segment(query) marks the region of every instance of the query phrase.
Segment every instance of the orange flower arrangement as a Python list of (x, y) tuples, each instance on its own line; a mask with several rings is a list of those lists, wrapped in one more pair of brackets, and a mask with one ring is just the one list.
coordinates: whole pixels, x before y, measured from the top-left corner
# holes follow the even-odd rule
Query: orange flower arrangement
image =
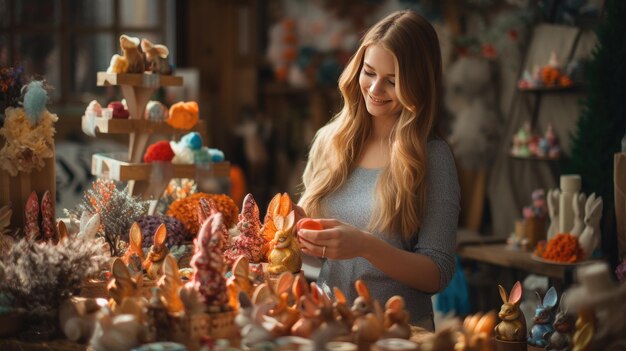
[(220, 194), (196, 193), (183, 199), (177, 200), (172, 203), (167, 211), (167, 215), (175, 218), (182, 222), (188, 231), (194, 236), (198, 233), (200, 226), (198, 219), (197, 208), (201, 198), (212, 198), (217, 204), (218, 209), (224, 217), (224, 222), (227, 228), (232, 227), (238, 219), (239, 209), (233, 200), (228, 195)]
[(544, 242), (539, 243), (535, 251), (535, 255), (551, 261), (566, 263), (575, 263), (584, 258), (583, 252), (578, 243), (577, 237), (567, 233), (559, 233), (546, 243)]
[(551, 87), (556, 86), (561, 75), (558, 69), (554, 67), (550, 66), (546, 66), (541, 69), (540, 75), (544, 86)]

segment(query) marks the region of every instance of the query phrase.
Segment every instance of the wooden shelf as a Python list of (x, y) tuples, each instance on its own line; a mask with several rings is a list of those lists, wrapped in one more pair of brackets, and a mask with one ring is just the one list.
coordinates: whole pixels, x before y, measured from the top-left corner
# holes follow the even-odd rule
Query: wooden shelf
[(518, 156), (511, 154), (509, 154), (509, 158), (510, 157), (517, 160), (536, 161), (538, 161), (553, 162), (558, 161), (562, 158), (558, 157), (556, 158), (546, 157), (542, 157), (532, 156), (526, 157)]
[(570, 280), (574, 267), (545, 263), (531, 259), (532, 252), (508, 250), (506, 244), (487, 244), (485, 245), (469, 245), (458, 247), (457, 252), (461, 258), (474, 260), (508, 268), (518, 269), (526, 272), (533, 273), (565, 281)]
[(579, 85), (572, 85), (574, 86), (564, 87), (557, 86), (555, 87), (544, 87), (546, 86), (531, 88), (518, 88), (518, 90), (522, 92), (533, 93), (562, 93), (575, 92), (584, 91), (583, 86)]
[(211, 163), (205, 168), (190, 164), (154, 163), (128, 163), (126, 153), (108, 153), (106, 154), (94, 154), (92, 158), (92, 174), (99, 177), (119, 181), (128, 181), (132, 180), (143, 181), (148, 181), (159, 175), (170, 178), (181, 178), (196, 179), (198, 176), (203, 177), (229, 177), (230, 171), (230, 162), (225, 162)]
[(86, 134), (95, 136), (95, 130), (103, 134), (127, 134), (134, 133), (157, 134), (184, 134), (193, 131), (199, 131), (202, 135), (206, 129), (206, 124), (204, 120), (200, 119), (196, 125), (191, 129), (187, 130), (175, 128), (164, 122), (153, 121), (142, 119), (107, 119), (100, 117), (91, 118), (83, 115), (81, 123), (82, 129)]
[(154, 74), (150, 73), (145, 73), (141, 74), (137, 73), (119, 73), (97, 72), (97, 86), (126, 85), (138, 87), (155, 88), (166, 86), (181, 86), (183, 82), (183, 78), (178, 76)]

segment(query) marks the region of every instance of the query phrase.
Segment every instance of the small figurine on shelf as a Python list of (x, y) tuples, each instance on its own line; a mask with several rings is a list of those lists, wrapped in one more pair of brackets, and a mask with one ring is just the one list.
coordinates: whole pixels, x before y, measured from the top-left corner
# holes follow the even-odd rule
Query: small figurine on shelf
[(109, 103), (107, 107), (112, 111), (111, 117), (114, 119), (127, 119), (130, 117), (130, 113), (121, 101), (114, 101), (110, 103)]
[(279, 215), (284, 217), (288, 215), (292, 209), (292, 201), (287, 193), (277, 193), (272, 199), (269, 204), (266, 214), (264, 218), (264, 223), (262, 228), (262, 232), (265, 238), (268, 243), (265, 248), (268, 255), (269, 253), (269, 242), (273, 240), (275, 236), (277, 229), (274, 222), (274, 216)]
[(547, 346), (551, 334), (554, 330), (552, 324), (554, 320), (554, 312), (553, 310), (556, 305), (558, 297), (555, 288), (551, 287), (546, 293), (542, 301), (541, 297), (538, 292), (535, 292), (538, 299), (538, 304), (536, 309), (532, 327), (528, 339), (528, 343), (534, 346), (543, 347)]
[(594, 251), (600, 244), (601, 235), (600, 230), (600, 223), (602, 215), (603, 205), (602, 197), (596, 197), (594, 192), (592, 193), (585, 204), (585, 210), (584, 219), (585, 227), (578, 238), (578, 242), (583, 252), (585, 258), (591, 257)]
[(120, 44), (123, 54), (123, 58), (125, 58), (128, 63), (128, 69), (124, 73), (142, 73), (145, 71), (145, 67), (144, 56), (139, 48), (140, 42), (139, 38), (135, 37), (130, 37), (126, 35), (120, 35)]
[(557, 137), (552, 123), (548, 123), (545, 133), (544, 138), (547, 144), (547, 149), (546, 153), (549, 158), (558, 158), (560, 155), (560, 151), (559, 142)]
[(518, 280), (511, 290), (510, 295), (508, 295), (505, 289), (500, 285), (498, 285), (500, 294), (503, 304), (497, 316), (502, 320), (495, 328), (496, 337), (496, 341), (515, 342), (520, 342), (526, 345), (526, 337), (527, 333), (526, 322), (523, 312), (519, 308), (522, 296), (522, 285)]
[(530, 122), (525, 122), (522, 126), (516, 133), (513, 137), (513, 146), (511, 150), (511, 155), (519, 157), (529, 157), (531, 154), (529, 147), (529, 143), (531, 138)]
[(144, 37), (141, 41), (141, 48), (145, 54), (147, 69), (153, 73), (164, 74), (166, 75), (171, 74), (171, 67), (168, 62), (167, 58), (169, 54), (169, 50), (166, 46), (159, 44), (154, 44)]

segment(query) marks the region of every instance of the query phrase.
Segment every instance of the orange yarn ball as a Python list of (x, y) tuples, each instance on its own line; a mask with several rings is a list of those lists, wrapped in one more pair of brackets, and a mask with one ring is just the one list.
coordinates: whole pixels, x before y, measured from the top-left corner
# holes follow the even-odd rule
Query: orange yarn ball
[(192, 128), (198, 123), (199, 117), (199, 108), (198, 104), (194, 100), (189, 102), (179, 102), (174, 104), (170, 107), (168, 119), (166, 121), (169, 125), (175, 128), (187, 130)]
[(196, 193), (183, 199), (177, 200), (171, 204), (166, 214), (175, 218), (182, 222), (188, 231), (195, 237), (200, 229), (200, 225), (198, 222), (198, 205), (201, 198), (213, 199), (216, 203), (219, 211), (222, 213), (226, 227), (230, 228), (235, 225), (237, 220), (238, 220), (239, 208), (229, 196), (221, 194)]

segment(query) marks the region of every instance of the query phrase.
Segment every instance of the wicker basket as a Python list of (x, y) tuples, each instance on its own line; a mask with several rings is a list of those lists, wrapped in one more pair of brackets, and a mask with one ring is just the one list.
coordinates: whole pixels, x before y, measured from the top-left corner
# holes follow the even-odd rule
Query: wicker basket
[(233, 310), (229, 311), (216, 313), (208, 313), (210, 324), (210, 336), (215, 339), (232, 339), (238, 337), (238, 330), (236, 325), (234, 321), (237, 313)]

